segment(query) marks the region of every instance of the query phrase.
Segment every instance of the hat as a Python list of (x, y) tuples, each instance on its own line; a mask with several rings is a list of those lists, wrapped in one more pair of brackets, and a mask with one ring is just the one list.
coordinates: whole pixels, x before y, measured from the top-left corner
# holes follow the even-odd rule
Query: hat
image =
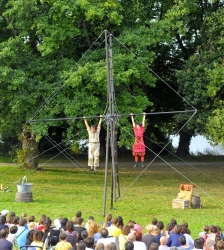
[(28, 225), (28, 229), (31, 230), (35, 228), (36, 227), (36, 223), (34, 222), (30, 222)]
[(6, 216), (9, 212), (9, 210), (2, 210), (1, 213), (1, 215)]

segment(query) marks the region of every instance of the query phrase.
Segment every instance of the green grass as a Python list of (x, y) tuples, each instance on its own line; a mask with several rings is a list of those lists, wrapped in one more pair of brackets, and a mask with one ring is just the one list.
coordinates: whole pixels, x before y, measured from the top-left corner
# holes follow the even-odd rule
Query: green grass
[[(181, 163), (176, 163), (174, 167), (177, 171), (168, 166), (158, 164), (150, 166), (142, 175), (142, 168), (133, 169), (132, 162), (119, 164), (119, 172), (121, 196), (117, 201), (113, 203), (113, 209), (110, 208), (111, 173), (109, 169), (106, 205), (106, 213), (110, 213), (114, 216), (122, 216), (125, 222), (132, 218), (144, 228), (154, 217), (162, 221), (166, 224), (173, 218), (177, 220), (179, 224), (187, 220), (193, 238), (196, 238), (206, 223), (208, 225), (213, 224), (218, 225), (224, 229), (224, 218), (223, 214), (224, 200), (223, 194), (224, 172), (224, 166), (207, 164), (204, 166), (197, 166), (196, 169), (191, 166), (187, 166)], [(67, 217), (71, 219), (79, 209), (81, 211), (86, 222), (89, 215), (93, 215), (99, 223), (103, 220), (104, 180), (104, 168), (102, 163), (97, 173), (88, 172), (86, 167), (81, 166), (80, 168), (72, 167), (67, 168), (59, 167), (57, 162), (57, 168), (42, 166), (39, 170), (32, 173), (13, 166), (0, 167), (0, 183), (10, 187), (11, 192), (6, 192), (0, 191), (0, 210), (5, 209), (16, 212), (20, 216), (24, 211), (29, 215), (35, 215), (37, 220), (43, 212), (53, 219), (61, 217)], [(176, 198), (179, 191), (179, 185), (182, 183), (190, 183), (184, 176), (199, 186), (196, 190), (200, 195), (203, 205), (203, 209), (172, 209), (172, 200)], [(17, 190), (16, 181), (22, 178), (25, 174), (28, 178), (28, 182), (32, 183), (33, 202), (26, 203), (22, 202), (16, 202), (15, 197)]]

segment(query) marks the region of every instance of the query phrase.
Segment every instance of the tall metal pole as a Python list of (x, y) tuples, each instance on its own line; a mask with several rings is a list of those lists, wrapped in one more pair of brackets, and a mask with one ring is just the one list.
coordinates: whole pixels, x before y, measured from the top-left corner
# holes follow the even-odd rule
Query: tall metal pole
[[(117, 155), (117, 145), (116, 126), (116, 122), (117, 116), (115, 113), (115, 107), (114, 109), (115, 101), (114, 81), (113, 78), (113, 71), (112, 48), (112, 35), (105, 30), (105, 42), (106, 53), (107, 75), (107, 79), (108, 99), (107, 122), (107, 135), (106, 150), (105, 171), (104, 194), (104, 199), (103, 216), (105, 216), (106, 206), (107, 181), (108, 171), (109, 145), (111, 148), (111, 158), (112, 162), (111, 181), (111, 195), (110, 202), (111, 200), (110, 208), (113, 209), (113, 203), (117, 198), (117, 189), (120, 197), (120, 190), (118, 174)], [(108, 36), (109, 38), (109, 45), (108, 42)]]

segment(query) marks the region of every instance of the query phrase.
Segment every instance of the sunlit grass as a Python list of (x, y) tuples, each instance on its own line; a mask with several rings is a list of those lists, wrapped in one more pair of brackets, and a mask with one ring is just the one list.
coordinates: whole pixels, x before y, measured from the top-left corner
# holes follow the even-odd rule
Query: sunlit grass
[[(109, 169), (108, 179), (106, 205), (106, 213), (112, 213), (113, 216), (121, 215), (126, 223), (131, 218), (144, 227), (155, 217), (167, 224), (171, 218), (175, 218), (179, 224), (185, 221), (189, 222), (189, 226), (193, 238), (196, 238), (205, 224), (213, 224), (218, 225), (224, 228), (224, 218), (223, 214), (224, 200), (223, 190), (224, 176), (224, 167), (219, 165), (215, 166), (208, 164), (194, 167), (178, 163), (173, 168), (168, 165), (157, 164), (150, 166), (142, 174), (143, 169), (140, 167), (134, 170), (132, 162), (129, 164), (124, 164), (120, 163), (119, 170), (120, 185), (121, 197), (115, 202), (113, 202), (113, 210), (110, 209), (111, 204), (110, 200), (111, 196), (111, 173)], [(61, 217), (68, 217), (70, 220), (78, 210), (82, 211), (85, 222), (89, 215), (93, 215), (98, 222), (102, 222), (104, 193), (104, 166), (100, 167), (97, 173), (88, 172), (86, 167), (81, 166), (79, 169), (75, 167), (64, 168), (60, 167), (58, 162), (57, 168), (43, 166), (35, 172), (25, 171), (17, 167), (11, 166), (0, 168), (0, 183), (10, 187), (11, 192), (0, 192), (0, 209), (7, 209), (15, 212), (19, 215), (25, 212), (29, 215), (35, 215), (38, 221), (40, 214), (45, 213), (53, 219)], [(172, 200), (176, 198), (179, 191), (179, 185), (182, 183), (189, 183), (189, 180), (198, 185), (197, 191), (200, 195), (203, 205), (203, 209), (172, 209)], [(16, 184), (25, 174), (28, 178), (28, 182), (32, 183), (33, 202), (26, 203), (14, 201), (17, 190)]]

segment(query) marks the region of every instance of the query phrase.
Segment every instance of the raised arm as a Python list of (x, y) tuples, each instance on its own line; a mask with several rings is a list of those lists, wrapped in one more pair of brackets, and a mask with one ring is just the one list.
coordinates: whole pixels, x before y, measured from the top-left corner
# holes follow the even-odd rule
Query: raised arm
[(145, 127), (145, 118), (146, 114), (144, 112), (143, 114), (142, 127)]
[(102, 117), (104, 116), (100, 115), (100, 119), (98, 124), (98, 128), (101, 127), (102, 121)]
[(134, 123), (133, 113), (131, 113), (131, 118), (133, 127), (135, 127), (135, 121)]
[(84, 121), (84, 122), (86, 126), (87, 130), (90, 130), (90, 128), (87, 121), (85, 116), (83, 117)]

